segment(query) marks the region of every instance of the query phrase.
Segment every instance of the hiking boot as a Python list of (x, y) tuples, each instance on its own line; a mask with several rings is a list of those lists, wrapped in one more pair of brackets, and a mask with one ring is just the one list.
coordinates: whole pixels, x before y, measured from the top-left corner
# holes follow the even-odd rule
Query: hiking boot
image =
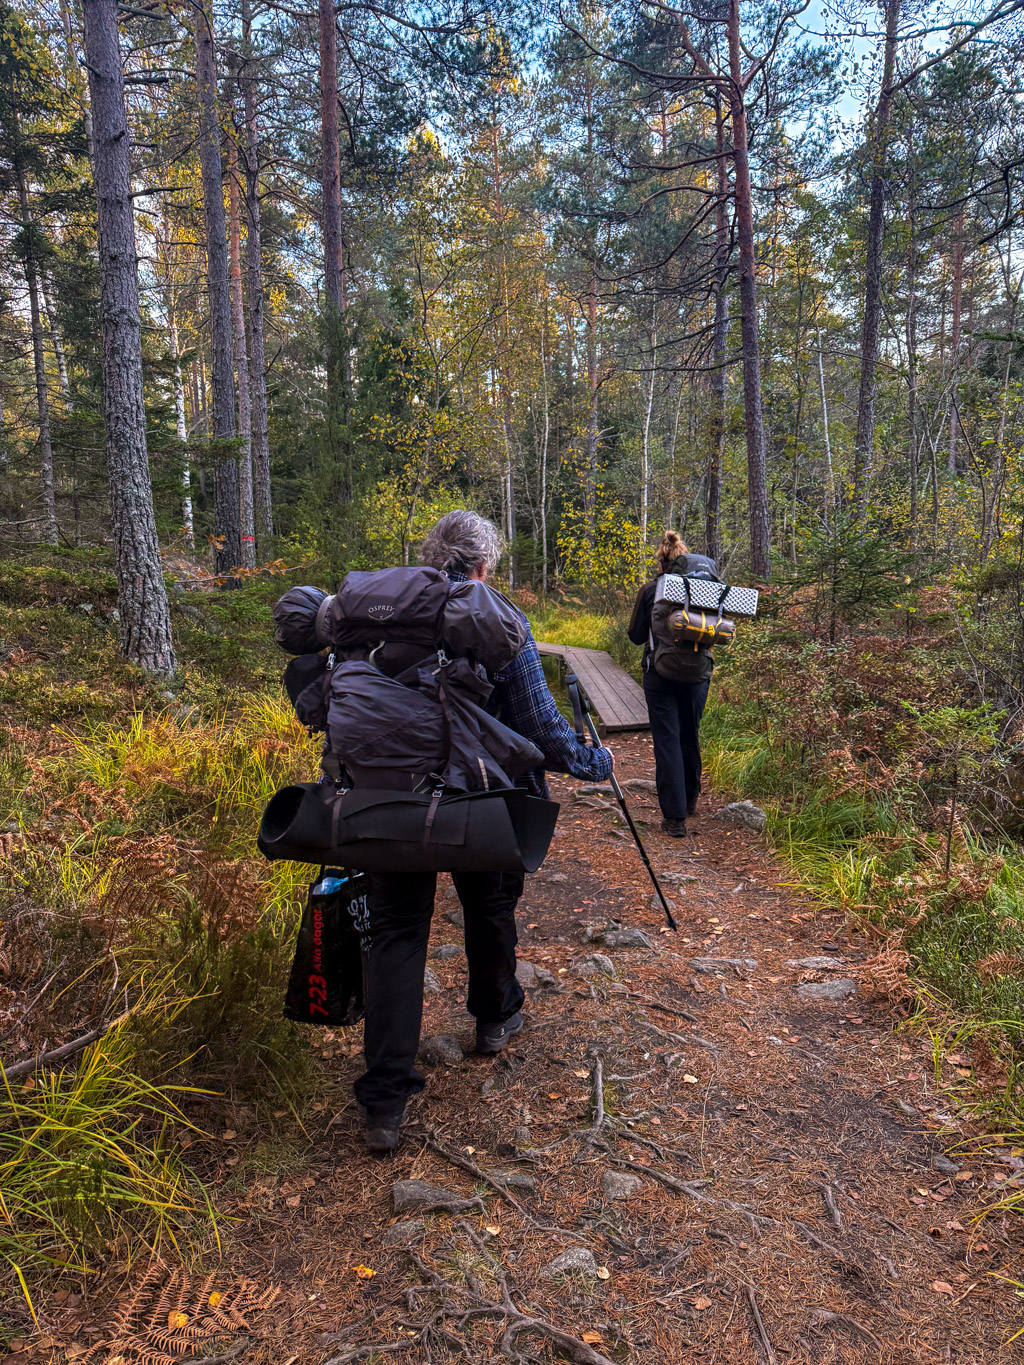
[(478, 1023), (476, 1030), (476, 1051), (482, 1054), (497, 1054), (505, 1048), (510, 1039), (522, 1031), (524, 1024), (522, 1013), (518, 1011), (507, 1020), (495, 1023)]
[(687, 833), (685, 820), (673, 819), (664, 818), (661, 822), (661, 828), (663, 832), (674, 838), (684, 837)]
[(367, 1147), (371, 1152), (384, 1153), (393, 1151), (399, 1146), (401, 1121), (404, 1115), (404, 1105), (376, 1108), (367, 1108), (365, 1116), (364, 1138)]

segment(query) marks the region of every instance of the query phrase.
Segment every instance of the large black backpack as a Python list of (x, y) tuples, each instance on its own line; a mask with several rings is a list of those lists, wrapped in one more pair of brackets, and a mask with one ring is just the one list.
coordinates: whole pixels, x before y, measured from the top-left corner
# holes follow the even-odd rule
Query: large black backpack
[(535, 871), (544, 857), (554, 830), (558, 805), (513, 788), (514, 778), (543, 762), (542, 751), (487, 711), (494, 673), (508, 666), (530, 638), (525, 617), (499, 593), (478, 581), (451, 584), (444, 574), (425, 568), (349, 574), (334, 598), (308, 588), (290, 590), (274, 607), (275, 635), (284, 648), (308, 650), (290, 662), (284, 679), (300, 719), (326, 734), (321, 783), (290, 786), (277, 792), (263, 813), (258, 844), (266, 857), (354, 866), (370, 871)]
[(331, 655), (300, 654), (287, 668), (284, 680), (299, 718), (313, 729), (327, 732), (323, 769), (332, 778), (355, 786), (411, 791), (438, 780), (448, 790), (488, 790), (511, 786), (516, 777), (543, 761), (540, 750), (487, 712), (493, 674), (510, 664), (530, 637), (525, 617), (501, 594), (478, 580), (451, 583), (445, 574), (430, 568), (396, 568), (373, 572), (350, 572), (334, 597), (307, 587), (291, 589), (274, 605), (275, 636), (285, 648), (328, 645)]

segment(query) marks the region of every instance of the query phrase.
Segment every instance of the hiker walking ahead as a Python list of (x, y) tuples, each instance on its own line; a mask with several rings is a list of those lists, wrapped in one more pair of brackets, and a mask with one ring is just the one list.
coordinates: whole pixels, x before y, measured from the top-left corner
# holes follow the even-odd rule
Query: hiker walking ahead
[(628, 629), (630, 641), (643, 647), (643, 685), (647, 703), (655, 755), (655, 775), (663, 830), (674, 838), (686, 835), (686, 818), (694, 816), (701, 787), (701, 762), (699, 728), (707, 698), (714, 662), (709, 644), (683, 646), (657, 640), (651, 624), (658, 576), (665, 574), (691, 575), (706, 578), (717, 578), (714, 562), (704, 556), (691, 554), (679, 534), (667, 530), (659, 547), (655, 578), (639, 588)]
[[(407, 1098), (423, 1090), (425, 1080), (415, 1066), (422, 1019), (424, 974), (436, 885), (434, 872), (370, 874), (369, 945), (364, 961), (366, 1072), (355, 1081), (355, 1093), (366, 1114), (366, 1141), (371, 1150), (386, 1151), (396, 1147)], [(522, 1027), (523, 991), (515, 976), (517, 935), (514, 912), (524, 886), (523, 874), (483, 872), (451, 874), (464, 912), (469, 983), (466, 1009), (476, 1018), (476, 1047), (480, 1053), (497, 1054)], [(605, 781), (613, 769), (611, 753), (578, 740), (558, 709), (546, 685), (537, 648), (523, 617), (523, 646), (509, 665), (493, 675), (494, 689), (488, 706), (506, 726), (533, 743), (543, 756), (543, 764), (517, 781), (537, 794), (545, 794), (544, 769), (557, 770), (588, 781)], [(420, 551), (423, 565), (445, 572), (451, 582), (484, 581), (497, 564), (503, 548), (495, 525), (471, 511), (448, 512), (427, 536)]]

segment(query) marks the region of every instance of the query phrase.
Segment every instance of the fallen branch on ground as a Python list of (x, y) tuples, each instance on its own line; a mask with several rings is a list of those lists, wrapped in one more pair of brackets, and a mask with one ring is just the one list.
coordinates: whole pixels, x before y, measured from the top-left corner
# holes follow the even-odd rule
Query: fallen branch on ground
[(811, 1314), (811, 1325), (817, 1327), (827, 1326), (836, 1327), (840, 1326), (860, 1335), (881, 1353), (883, 1349), (882, 1342), (873, 1332), (851, 1316), (823, 1309), (812, 1309)]
[(777, 1365), (777, 1357), (767, 1333), (758, 1305), (755, 1292), (752, 1286), (748, 1284), (744, 1286), (744, 1291), (754, 1324), (755, 1331), (764, 1355), (767, 1365)]
[(826, 1183), (819, 1186), (822, 1198), (834, 1227), (838, 1230), (842, 1230), (843, 1226), (842, 1216), (836, 1201), (834, 1189)]
[(822, 1238), (803, 1222), (793, 1219), (793, 1224), (811, 1244), (824, 1251), (836, 1261), (842, 1267), (865, 1281), (869, 1281), (870, 1277), (861, 1265), (848, 1256), (833, 1244)]
[(427, 1146), (436, 1154), (467, 1173), (490, 1186), (501, 1198), (518, 1212), (533, 1225), (536, 1221), (513, 1194), (506, 1183), (498, 1177), (490, 1175), (475, 1163), (448, 1147), (431, 1128), (424, 1128)]
[(45, 1052), (25, 1061), (3, 1068), (0, 1074), (3, 1080), (8, 1082), (74, 1056), (105, 1035), (113, 1025), (103, 1025), (95, 1028), (58, 1048)]

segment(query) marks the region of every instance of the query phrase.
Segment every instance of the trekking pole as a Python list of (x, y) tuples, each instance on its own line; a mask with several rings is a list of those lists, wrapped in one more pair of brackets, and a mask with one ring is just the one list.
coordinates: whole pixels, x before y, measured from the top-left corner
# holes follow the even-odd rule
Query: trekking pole
[[(645, 866), (671, 929), (677, 932), (678, 926), (669, 903), (660, 885), (638, 831), (628, 808), (625, 797), (613, 770), (610, 776), (610, 783), (638, 851)], [(584, 724), (588, 730), (595, 746), (601, 747), (600, 738), (592, 717), (589, 700), (578, 677), (571, 672), (566, 674), (566, 685), (573, 709), (576, 735), (581, 740), (585, 739)]]

